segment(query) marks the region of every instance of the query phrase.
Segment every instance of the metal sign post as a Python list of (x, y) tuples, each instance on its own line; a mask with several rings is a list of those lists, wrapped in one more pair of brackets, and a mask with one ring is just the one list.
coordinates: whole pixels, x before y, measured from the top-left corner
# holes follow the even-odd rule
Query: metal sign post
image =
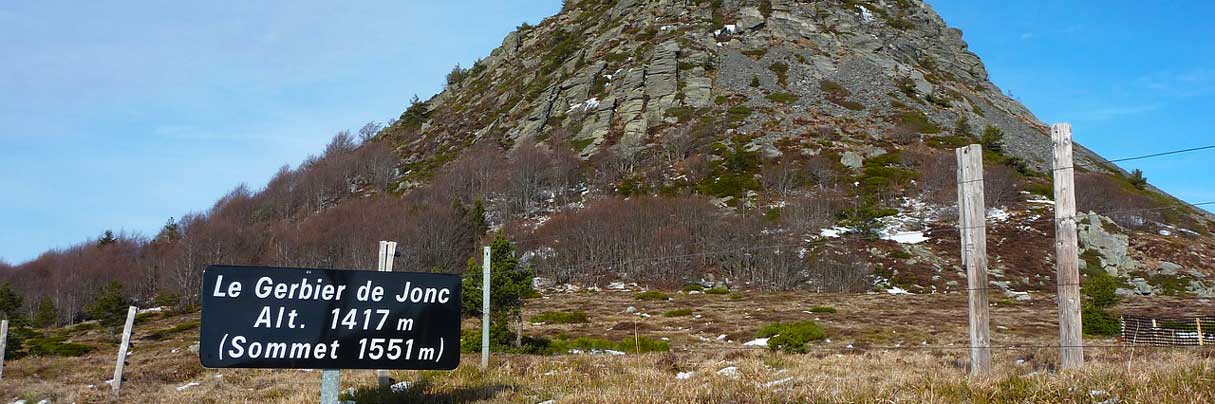
[(340, 371), (336, 369), (324, 369), (322, 373), (321, 389), (320, 393), (321, 397), (320, 404), (339, 404), (340, 375)]
[[(395, 253), (397, 242), (381, 241), (379, 255), (380, 258), (378, 268), (379, 271), (388, 272), (392, 271), (393, 260)], [(377, 384), (381, 387), (387, 387), (391, 384), (388, 370), (376, 370)]]
[(482, 319), (482, 346), (481, 369), (487, 369), (489, 360), (489, 339), (490, 317), (490, 292), (491, 278), (490, 274), (491, 266), (491, 247), (485, 246), (483, 250), (483, 270)]

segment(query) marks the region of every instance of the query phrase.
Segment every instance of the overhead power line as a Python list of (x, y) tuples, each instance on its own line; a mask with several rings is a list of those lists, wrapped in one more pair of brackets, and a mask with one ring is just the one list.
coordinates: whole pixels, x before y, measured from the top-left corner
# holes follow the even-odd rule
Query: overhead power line
[(1157, 153), (1145, 155), (1108, 160), (1105, 160), (1104, 163), (1113, 163), (1137, 160), (1171, 155), (1197, 151), (1211, 149), (1215, 149), (1215, 145), (1208, 146), (1198, 147), (1193, 148), (1178, 150)]

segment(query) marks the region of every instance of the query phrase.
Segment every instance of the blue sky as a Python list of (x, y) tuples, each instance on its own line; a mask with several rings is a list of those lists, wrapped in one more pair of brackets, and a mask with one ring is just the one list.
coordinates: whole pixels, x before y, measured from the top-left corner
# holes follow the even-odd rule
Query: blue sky
[[(398, 116), (414, 93), (424, 99), (440, 89), (442, 77), (456, 62), (466, 66), (500, 44), (502, 37), (522, 21), (534, 23), (560, 9), (559, 0), (430, 2), (368, 1), (343, 3), (326, 1), (92, 2), (51, 0), (0, 2), (0, 191), (0, 259), (19, 264), (50, 248), (62, 248), (98, 235), (106, 229), (153, 234), (168, 218), (208, 208), (220, 195), (243, 182), (259, 188), (282, 164), (296, 164), (322, 147), (336, 131)], [(1215, 130), (1209, 127), (1215, 97), (1215, 24), (1207, 23), (1215, 5), (1204, 2), (1075, 1), (1067, 2), (930, 0), (950, 25), (962, 28), (971, 47), (986, 63), (994, 82), (1026, 104), (1045, 122), (1070, 121), (1078, 141), (1111, 158), (1215, 143)], [(1191, 202), (1215, 201), (1215, 179), (1211, 179), (1213, 152), (1134, 162), (1157, 185)]]

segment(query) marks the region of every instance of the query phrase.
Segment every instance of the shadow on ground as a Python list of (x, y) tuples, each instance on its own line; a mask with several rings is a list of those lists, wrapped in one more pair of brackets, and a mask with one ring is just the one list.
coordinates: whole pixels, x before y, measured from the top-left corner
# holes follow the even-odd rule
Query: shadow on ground
[(415, 382), (409, 383), (408, 386), (400, 385), (394, 387), (371, 387), (359, 389), (342, 396), (342, 401), (351, 400), (359, 404), (402, 404), (425, 403), (461, 403), (494, 399), (500, 392), (516, 389), (516, 386), (497, 384), (446, 389), (442, 391), (433, 391), (433, 385), (427, 380), (423, 379)]

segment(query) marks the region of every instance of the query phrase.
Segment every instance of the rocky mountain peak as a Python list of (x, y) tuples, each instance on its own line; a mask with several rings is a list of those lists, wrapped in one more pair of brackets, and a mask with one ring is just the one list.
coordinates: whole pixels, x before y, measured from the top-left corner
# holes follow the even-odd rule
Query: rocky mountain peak
[[(852, 143), (907, 142), (955, 133), (960, 121), (977, 132), (989, 126), (1001, 129), (1006, 152), (1038, 170), (1045, 168), (1049, 158), (1047, 128), (1032, 113), (990, 83), (980, 58), (968, 50), (960, 30), (949, 27), (929, 6), (918, 0), (831, 1), (749, 0), (693, 1), (585, 0), (567, 2), (562, 12), (535, 27), (523, 26), (507, 35), (502, 45), (426, 104), (426, 109), (439, 114), (444, 122), (431, 122), (404, 150), (413, 161), (428, 160), (436, 149), (461, 148), (457, 139), (491, 134), (513, 140), (545, 139), (547, 133), (561, 127), (585, 158), (609, 149), (633, 154), (653, 145), (654, 137), (696, 118), (718, 117), (734, 132), (759, 135), (752, 145), (776, 153), (776, 143), (831, 125)], [(405, 119), (389, 132), (399, 134), (420, 128), (419, 122)], [(1094, 159), (1093, 154), (1082, 151), (1081, 158)]]

